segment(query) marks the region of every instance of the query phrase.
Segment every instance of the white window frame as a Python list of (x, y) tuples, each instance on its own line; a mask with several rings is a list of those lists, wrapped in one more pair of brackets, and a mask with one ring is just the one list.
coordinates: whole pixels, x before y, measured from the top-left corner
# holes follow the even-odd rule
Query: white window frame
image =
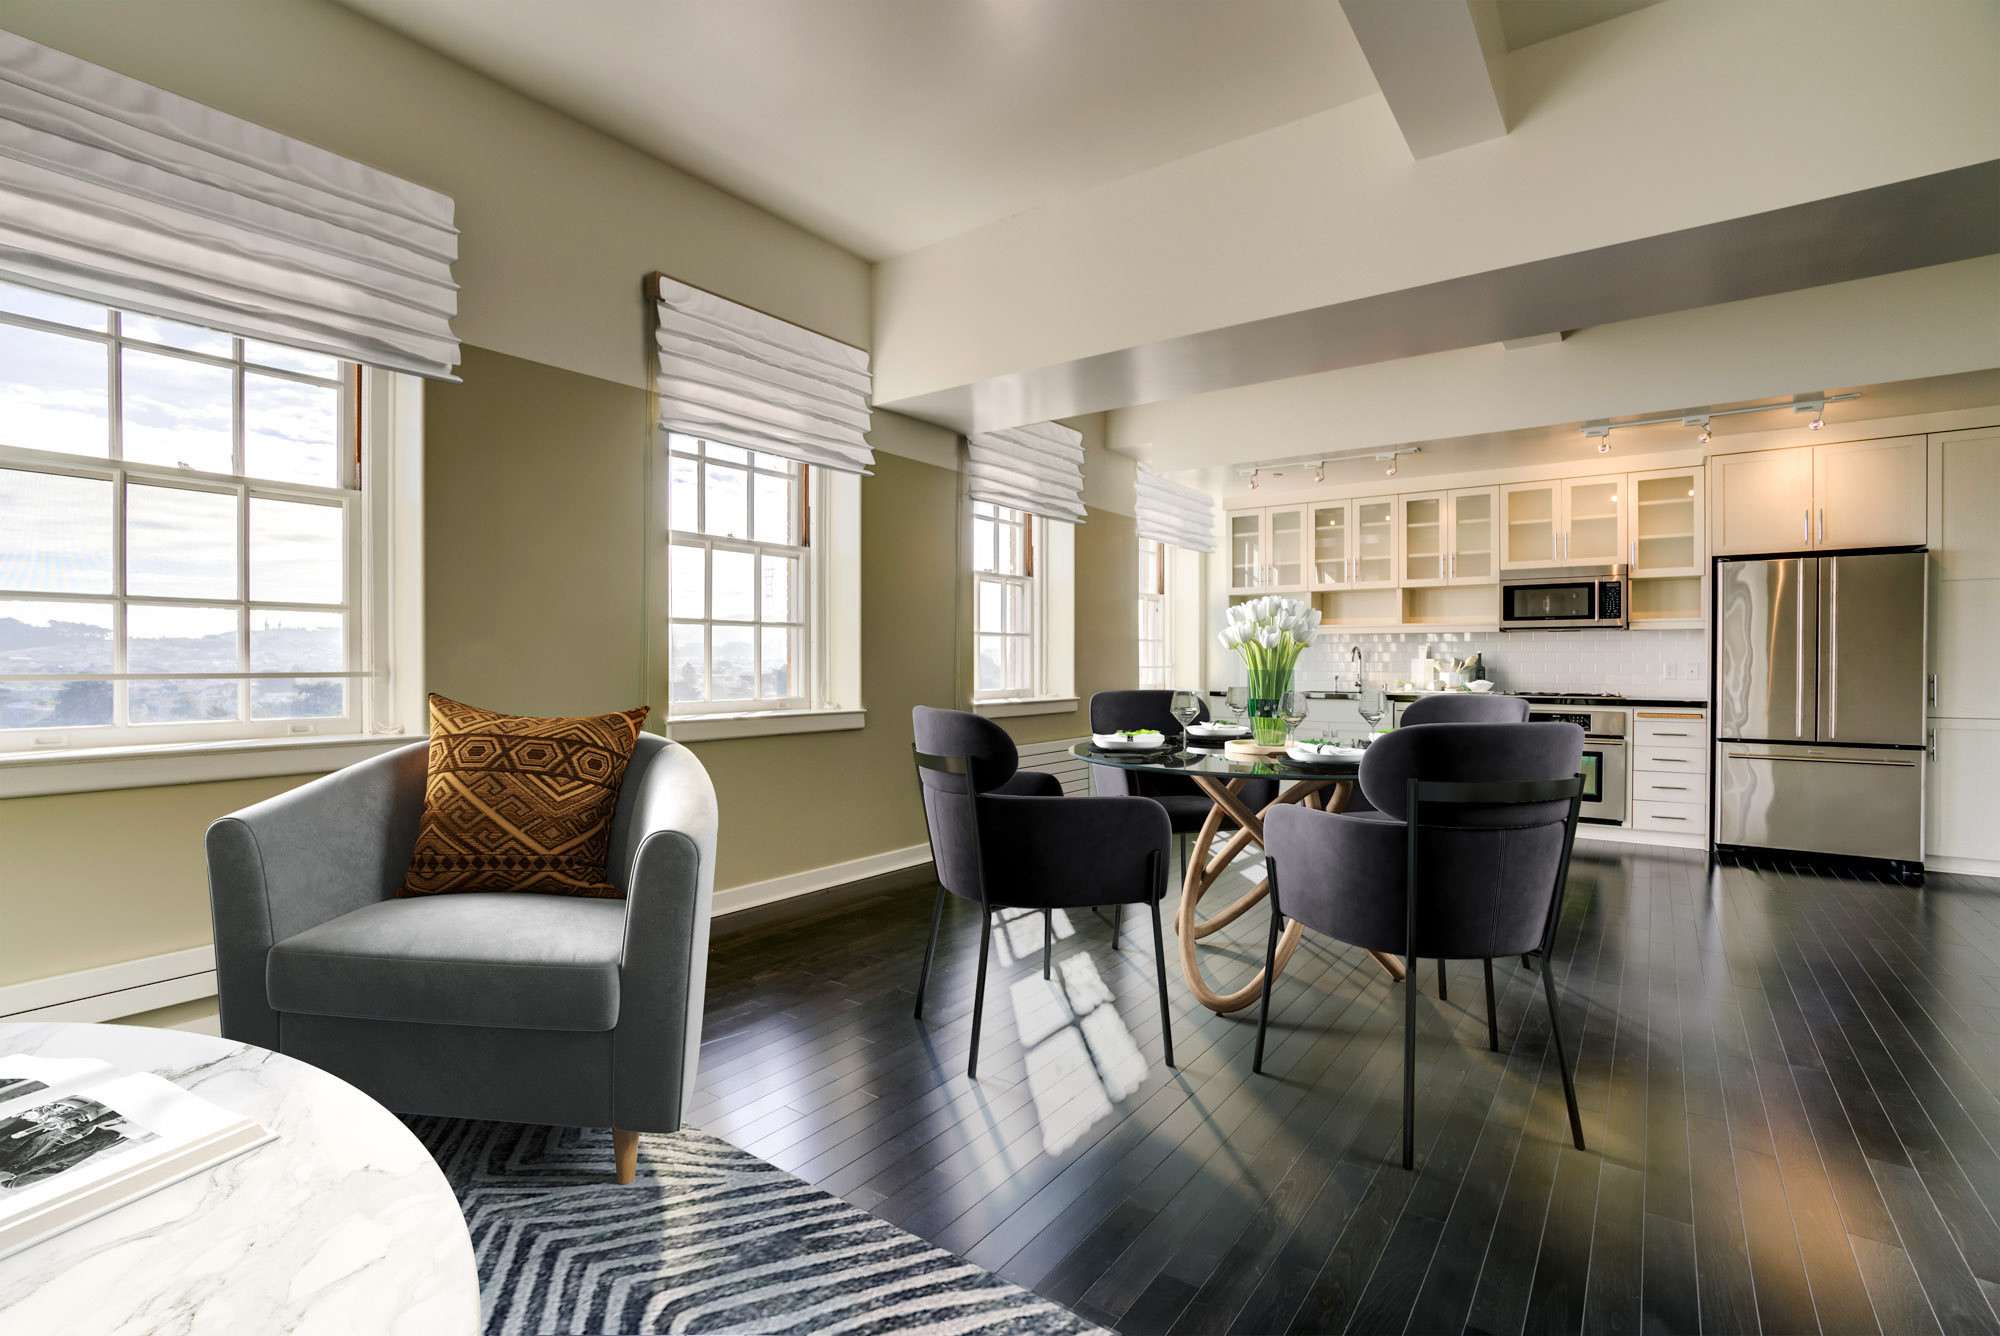
[[(1153, 539), (1138, 538), (1138, 581), (1137, 604), (1139, 663), (1139, 686), (1143, 689), (1173, 689), (1177, 681), (1175, 670), (1174, 603), (1175, 567), (1170, 546)], [(1149, 672), (1146, 664), (1148, 644), (1157, 646), (1157, 665)], [(1149, 619), (1157, 625), (1159, 632), (1157, 639), (1146, 635)], [(1148, 567), (1157, 577), (1157, 589), (1149, 589)]]
[[(657, 427), (651, 456), (653, 520), (649, 527), (648, 694), (657, 727), (677, 741), (693, 741), (861, 728), (866, 723), (860, 688), (860, 476), (831, 468), (803, 466), (804, 544), (779, 544), (672, 530), (670, 458), (684, 434)], [(675, 618), (670, 599), (670, 551), (676, 542), (746, 552), (776, 551), (799, 559), (794, 601), (801, 644), (797, 693), (790, 697), (729, 701), (674, 701), (668, 679), (672, 625), (697, 622), (713, 626), (713, 601), (705, 591), (704, 618)]]
[[(239, 638), (239, 672), (145, 675), (171, 678), (343, 677), (352, 684), (342, 717), (296, 720), (239, 720), (202, 723), (7, 730), (7, 743), (26, 738), (27, 746), (0, 745), (0, 798), (329, 772), (410, 742), (428, 731), (423, 672), (422, 380), (410, 375), (342, 364), (341, 377), (359, 382), (344, 398), (342, 440), (358, 440), (360, 487), (344, 450), (340, 486), (332, 489), (118, 459), (116, 394), (110, 399), (110, 457), (84, 456), (0, 445), (0, 465), (33, 471), (110, 479), (114, 483), (113, 595), (9, 591), (6, 597), (26, 601), (113, 604), (115, 632), (122, 629), (125, 607), (141, 604), (235, 606), (244, 617), (252, 607), (246, 578), (247, 534), (239, 531), (236, 599), (125, 598), (123, 481), (278, 499), (340, 504), (345, 514), (344, 595), (340, 605), (269, 605), (346, 613), (349, 667), (338, 673), (250, 672), (243, 661), (248, 639)], [(5, 313), (4, 321), (108, 343), (114, 391), (119, 364), (115, 319), (110, 331), (86, 331)], [(114, 680), (114, 721), (123, 718), (126, 675), (116, 672), (72, 676)], [(123, 670), (123, 638), (114, 634), (114, 670)], [(240, 467), (242, 414), (237, 412), (235, 458)], [(237, 365), (241, 343), (234, 358), (196, 358), (213, 364)], [(239, 504), (239, 521), (247, 524), (247, 506)]]
[[(1027, 575), (1005, 575), (978, 570), (972, 522), (974, 501), (966, 509), (964, 567), (970, 576), (972, 655), (971, 706), (976, 713), (995, 718), (1074, 711), (1079, 703), (1074, 686), (1074, 525), (1029, 514), (1025, 516), (1031, 561)], [(982, 581), (1025, 585), (1028, 593), (1031, 683), (999, 690), (980, 690), (978, 684), (979, 628), (978, 624), (979, 588)]]
[[(1007, 573), (981, 568), (976, 536), (972, 555), (974, 658), (973, 699), (979, 703), (1029, 699), (1044, 695), (1047, 680), (1045, 582), (1039, 578), (1037, 555), (1047, 545), (1046, 519), (993, 503), (974, 501), (973, 518), (992, 524), (996, 556), (1003, 529), (1017, 532), (1023, 558), (1021, 573)], [(977, 683), (982, 640), (989, 635), (1025, 642), (1026, 680), (1008, 687), (981, 689)], [(1026, 621), (1026, 630), (989, 632), (979, 624), (980, 609), (984, 606), (983, 590), (988, 586), (1018, 590)]]

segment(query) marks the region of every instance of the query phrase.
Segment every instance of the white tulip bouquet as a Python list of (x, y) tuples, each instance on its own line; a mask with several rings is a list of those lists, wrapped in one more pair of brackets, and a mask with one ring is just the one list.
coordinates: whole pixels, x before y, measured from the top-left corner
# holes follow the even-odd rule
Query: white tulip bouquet
[(1275, 717), (1275, 701), (1291, 687), (1294, 666), (1299, 655), (1316, 639), (1322, 614), (1302, 601), (1268, 595), (1228, 607), (1228, 624), (1217, 634), (1222, 646), (1239, 654), (1248, 668), (1251, 722), (1258, 743), (1281, 742), (1285, 733), (1283, 721)]

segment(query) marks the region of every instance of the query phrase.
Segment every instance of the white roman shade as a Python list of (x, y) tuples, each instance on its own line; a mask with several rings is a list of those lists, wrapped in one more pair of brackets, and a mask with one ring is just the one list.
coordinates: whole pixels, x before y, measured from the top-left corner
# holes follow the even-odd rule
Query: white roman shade
[(447, 196), (14, 35), (0, 31), (0, 279), (98, 303), (436, 378), (449, 378), (459, 349), (449, 324), (457, 310), (450, 267), (458, 252), (452, 200)]
[(967, 491), (973, 499), (1073, 523), (1084, 519), (1081, 433), (1054, 423), (1041, 423), (968, 436)]
[(1144, 465), (1139, 465), (1136, 476), (1136, 530), (1139, 537), (1206, 553), (1215, 551), (1215, 502), (1207, 493), (1162, 478)]
[(864, 437), (870, 425), (868, 398), (872, 386), (868, 352), (661, 275), (654, 278), (658, 309), (656, 386), (661, 426), (808, 464), (863, 474), (868, 473), (874, 457)]

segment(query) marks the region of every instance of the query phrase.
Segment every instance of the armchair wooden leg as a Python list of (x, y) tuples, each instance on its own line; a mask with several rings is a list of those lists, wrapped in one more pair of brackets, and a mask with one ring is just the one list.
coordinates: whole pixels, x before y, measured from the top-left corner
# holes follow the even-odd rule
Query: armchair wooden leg
[(1499, 1052), (1494, 978), (1491, 958), (1483, 959), (1486, 1006), (1489, 1034), (1489, 1050), (1495, 1052)]
[(1044, 908), (1044, 934), (1043, 973), (1045, 981), (1051, 977), (1052, 945), (1053, 938), (1052, 919), (1052, 911)]
[(982, 900), (982, 918), (979, 957), (976, 979), (975, 1002), (972, 1021), (968, 1077), (976, 1081), (980, 1034), (983, 1017), (983, 1000), (986, 977), (991, 931), (991, 910)]
[(1553, 1043), (1561, 1072), (1574, 1144), (1578, 1150), (1586, 1150), (1572, 1077), (1561, 1034), (1557, 1012), (1557, 1002), (1551, 972), (1547, 969), (1545, 955), (1542, 973), (1550, 1018)]
[(940, 928), (942, 910), (947, 892), (940, 884), (934, 908), (933, 920), (924, 956), (915, 1003), (914, 1018), (921, 1019), (928, 978), (932, 964)]
[(636, 1173), (638, 1142), (639, 1134), (635, 1131), (613, 1129), (612, 1133), (616, 1171), (616, 1180), (620, 1185), (633, 1183)]

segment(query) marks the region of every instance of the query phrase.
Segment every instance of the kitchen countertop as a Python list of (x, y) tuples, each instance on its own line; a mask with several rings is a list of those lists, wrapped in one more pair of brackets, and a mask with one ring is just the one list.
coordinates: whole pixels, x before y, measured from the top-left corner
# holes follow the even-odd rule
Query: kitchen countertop
[[(1482, 694), (1524, 696), (1533, 700), (1544, 700), (1558, 696), (1587, 704), (1608, 707), (1708, 709), (1708, 701), (1700, 699), (1618, 696), (1593, 696), (1574, 693), (1548, 692), (1514, 692), (1496, 691)], [(1394, 690), (1383, 688), (1386, 698), (1397, 701), (1411, 701), (1424, 696), (1454, 694), (1481, 694), (1442, 690), (1438, 691)], [(1354, 700), (1359, 693), (1351, 691), (1323, 690), (1307, 690), (1305, 694), (1309, 700)], [(1208, 694), (1213, 697), (1222, 697), (1225, 692), (1212, 690)]]

